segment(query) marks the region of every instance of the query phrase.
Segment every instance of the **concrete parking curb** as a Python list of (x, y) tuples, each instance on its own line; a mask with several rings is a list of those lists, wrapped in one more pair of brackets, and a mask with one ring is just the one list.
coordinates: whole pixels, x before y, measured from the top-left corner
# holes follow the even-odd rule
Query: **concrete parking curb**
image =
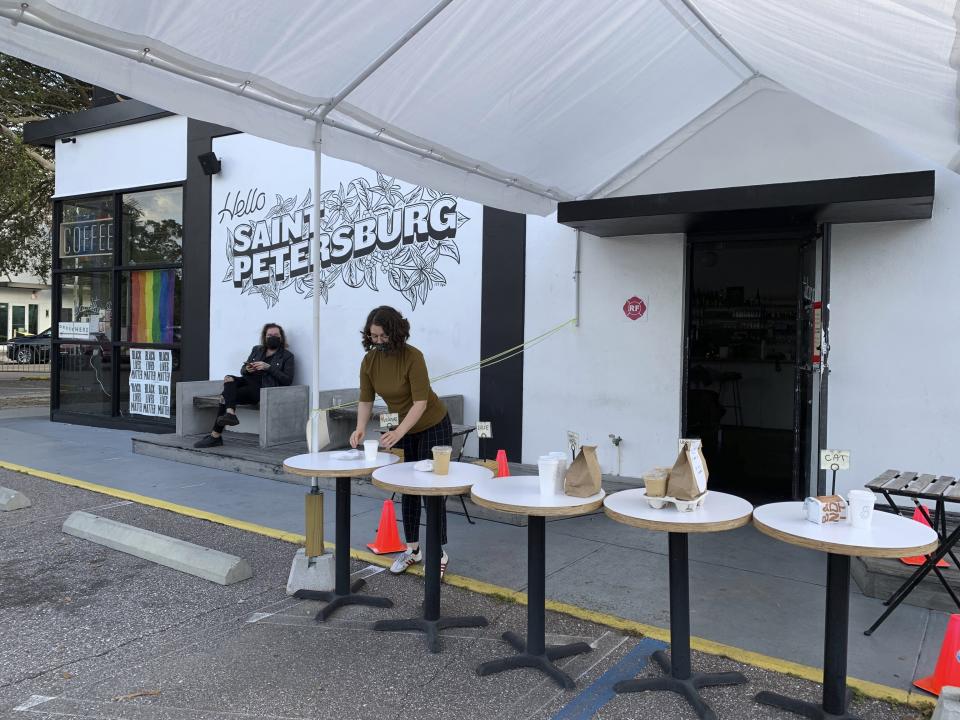
[(30, 507), (32, 503), (25, 495), (18, 491), (2, 487), (0, 487), (0, 511), (11, 511)]
[(81, 511), (71, 513), (63, 526), (64, 533), (151, 561), (161, 565), (224, 585), (230, 585), (252, 577), (253, 573), (248, 563), (242, 558)]

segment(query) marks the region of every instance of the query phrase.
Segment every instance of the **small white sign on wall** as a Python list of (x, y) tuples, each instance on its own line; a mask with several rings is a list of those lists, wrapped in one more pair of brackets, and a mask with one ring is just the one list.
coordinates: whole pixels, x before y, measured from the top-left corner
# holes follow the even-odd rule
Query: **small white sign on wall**
[(171, 409), (170, 392), (172, 369), (172, 351), (137, 348), (130, 348), (129, 413), (134, 414), (169, 418)]

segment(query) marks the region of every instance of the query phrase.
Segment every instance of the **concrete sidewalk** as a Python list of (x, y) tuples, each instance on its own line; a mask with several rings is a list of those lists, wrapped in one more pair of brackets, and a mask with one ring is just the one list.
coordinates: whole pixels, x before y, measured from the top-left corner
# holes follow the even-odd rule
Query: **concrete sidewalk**
[[(695, 636), (791, 662), (820, 667), (822, 658), (826, 558), (823, 554), (776, 542), (749, 527), (731, 532), (690, 536), (691, 627)], [(132, 454), (130, 432), (50, 423), (46, 414), (22, 410), (0, 411), (0, 459), (290, 532), (304, 532), (303, 486), (256, 478)], [(547, 598), (666, 629), (669, 619), (666, 535), (618, 525), (600, 513), (584, 517), (547, 523)], [(861, 633), (883, 610), (880, 601), (863, 596), (852, 583), (849, 676), (908, 691), (912, 680), (932, 672), (949, 615), (908, 605), (901, 606), (871, 638)], [(482, 520), (471, 526), (459, 515), (449, 514), (450, 572), (514, 590), (523, 590), (526, 577), (526, 529)], [(352, 503), (352, 546), (363, 550), (373, 539), (383, 501), (355, 496)], [(327, 537), (333, 540), (333, 502), (327, 502)]]

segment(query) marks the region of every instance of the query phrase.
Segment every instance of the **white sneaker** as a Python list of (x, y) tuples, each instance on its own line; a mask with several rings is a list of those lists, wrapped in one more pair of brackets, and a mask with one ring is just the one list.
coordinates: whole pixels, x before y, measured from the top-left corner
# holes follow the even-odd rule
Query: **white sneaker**
[(422, 555), (419, 548), (415, 551), (408, 549), (398, 556), (390, 567), (390, 571), (394, 574), (399, 574), (403, 573), (411, 566), (422, 561)]
[(440, 580), (442, 581), (445, 575), (447, 568), (449, 560), (447, 553), (444, 551), (441, 558), (440, 565)]

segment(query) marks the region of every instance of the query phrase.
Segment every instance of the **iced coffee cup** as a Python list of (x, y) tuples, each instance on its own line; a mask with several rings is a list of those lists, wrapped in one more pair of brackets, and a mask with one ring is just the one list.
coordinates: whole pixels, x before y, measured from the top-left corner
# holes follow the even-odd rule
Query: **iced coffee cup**
[(647, 497), (664, 497), (666, 494), (666, 490), (669, 472), (668, 468), (656, 468), (642, 475), (646, 490)]
[(449, 467), (452, 450), (451, 446), (436, 446), (432, 448), (433, 458), (433, 472), (438, 475), (447, 475), (449, 472)]

